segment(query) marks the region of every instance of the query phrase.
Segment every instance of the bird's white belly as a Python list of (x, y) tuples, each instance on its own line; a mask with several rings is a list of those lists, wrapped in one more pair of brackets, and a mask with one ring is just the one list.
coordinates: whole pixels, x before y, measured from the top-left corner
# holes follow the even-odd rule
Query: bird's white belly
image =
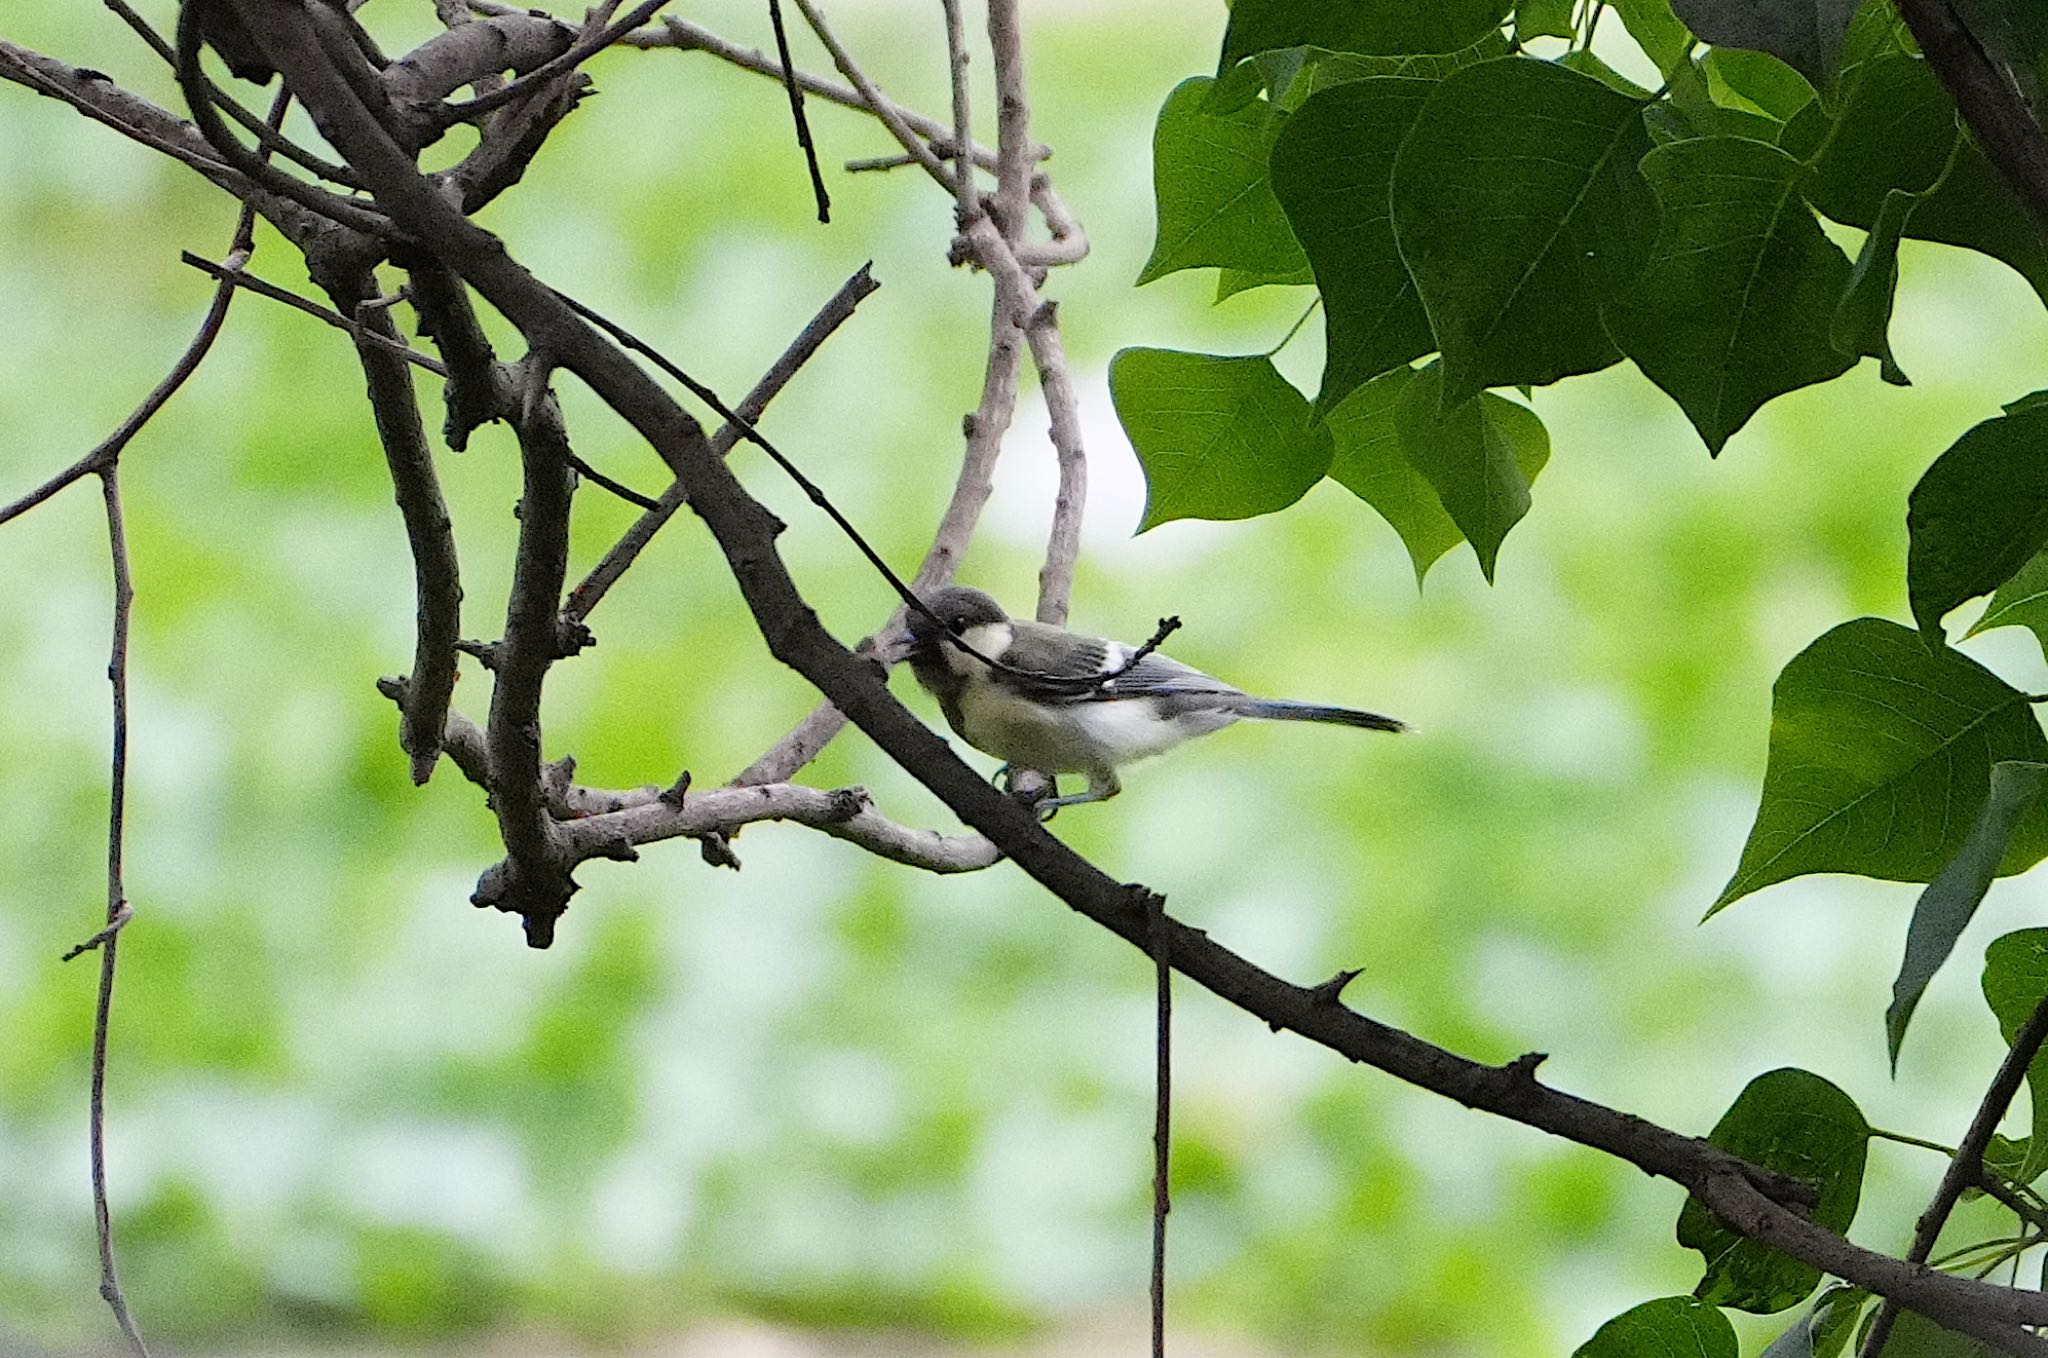
[(1153, 703), (1144, 700), (1079, 702), (1058, 706), (1038, 706), (989, 684), (969, 684), (960, 697), (963, 732), (976, 747), (1016, 765), (1052, 773), (1098, 772), (1164, 752), (1188, 739), (1220, 728), (1236, 719), (1236, 714), (1215, 709), (1163, 718)]

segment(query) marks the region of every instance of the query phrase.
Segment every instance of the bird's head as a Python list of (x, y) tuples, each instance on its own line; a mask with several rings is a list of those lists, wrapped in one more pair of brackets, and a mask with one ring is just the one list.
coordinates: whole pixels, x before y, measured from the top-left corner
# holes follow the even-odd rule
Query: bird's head
[(957, 637), (976, 627), (1007, 622), (1009, 616), (988, 593), (968, 587), (950, 586), (924, 595), (924, 601), (932, 616), (913, 610), (906, 617), (911, 656), (936, 656), (945, 643), (939, 627)]

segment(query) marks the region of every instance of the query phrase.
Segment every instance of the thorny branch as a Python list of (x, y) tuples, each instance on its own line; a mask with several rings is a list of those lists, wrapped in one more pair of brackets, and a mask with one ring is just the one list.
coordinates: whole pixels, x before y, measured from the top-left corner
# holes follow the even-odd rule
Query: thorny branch
[[(514, 183), (584, 86), (571, 67), (609, 42), (699, 50), (875, 115), (956, 202), (955, 260), (988, 272), (994, 293), (988, 366), (953, 499), (916, 580), (919, 590), (950, 577), (988, 493), (989, 467), (1013, 413), (1020, 351), (1029, 346), (1045, 390), (1062, 489), (1039, 596), (1040, 617), (1066, 616), (1085, 480), (1078, 421), (1053, 307), (1041, 294), (1047, 268), (1085, 254), (1086, 238), (1035, 165), (1014, 0), (991, 0), (989, 33), (996, 62), (998, 147), (973, 147), (963, 100), (950, 128), (889, 102), (806, 0), (798, 1), (852, 88), (788, 69), (677, 20), (637, 30), (656, 3), (570, 46), (553, 20), (522, 14), (480, 38), (450, 0), (435, 3), (450, 28), (435, 83), (420, 84), (423, 59), (387, 61), (345, 10), (296, 0), (188, 0), (184, 14), (231, 19), (250, 48), (235, 59), (280, 71), (347, 164), (333, 182), (366, 185), (370, 200), (335, 194), (262, 160), (278, 139), (260, 136), (256, 152), (234, 140), (219, 114), (234, 107), (199, 70), (200, 28), (182, 29), (175, 55), (198, 128), (84, 70), (0, 42), (0, 73), (189, 165), (284, 231), (338, 303), (323, 319), (347, 328), (389, 392), (373, 399), (401, 501), (430, 472), (405, 364), (432, 365), (402, 343), (373, 280), (382, 263), (408, 270), (411, 300), (442, 353), (453, 445), (487, 420), (506, 420), (519, 438), (524, 479), (520, 551), (502, 639), (475, 649), (495, 671), (491, 721), (481, 730), (447, 706), (438, 664), (447, 629), (424, 614), (455, 602), (452, 548), (444, 570), (429, 565), (447, 513), (427, 498), (405, 512), (421, 583), (422, 624), (414, 674), (381, 685), (405, 713), (416, 774), (443, 748), (498, 810), (508, 856), (479, 883), (478, 900), (522, 915), (532, 942), (544, 944), (575, 885), (569, 872), (588, 857), (632, 858), (635, 845), (682, 834), (712, 840), (756, 819), (796, 819), (880, 854), (936, 871), (972, 870), (1005, 857), (1076, 910), (1249, 1013), (1425, 1089), (1615, 1156), (1684, 1186), (1736, 1230), (2013, 1353), (2048, 1352), (2025, 1327), (2048, 1325), (2048, 1296), (1961, 1279), (1862, 1249), (1809, 1221), (1810, 1189), (1680, 1134), (1543, 1086), (1530, 1059), (1495, 1068), (1467, 1060), (1342, 1006), (1339, 985), (1292, 986), (1171, 918), (1156, 894), (1116, 882), (1047, 834), (1028, 812), (991, 788), (891, 697), (872, 658), (848, 651), (820, 627), (774, 550), (780, 525), (741, 488), (721, 459), (789, 374), (770, 372), (717, 444), (645, 373), (464, 215)], [(607, 791), (575, 785), (570, 763), (541, 764), (540, 698), (547, 667), (582, 643), (581, 621), (661, 522), (687, 502), (717, 539), (771, 654), (808, 678), (829, 702), (730, 787)], [(572, 372), (643, 434), (676, 481), (618, 556), (563, 600), (568, 509), (577, 463), (547, 386), (553, 371)], [(114, 449), (0, 509), (1, 523), (90, 473), (102, 476), (115, 562), (115, 763), (107, 928), (86, 943), (104, 954), (92, 1108), (106, 1287), (137, 1352), (142, 1350), (115, 1285), (99, 1155), (105, 1031), (119, 927), (131, 916), (119, 881), (128, 578)], [(853, 721), (979, 834), (952, 837), (905, 829), (881, 817), (858, 789), (818, 790), (786, 782), (845, 719)], [(413, 161), (432, 124), (480, 116), (478, 149), (430, 182)], [(496, 362), (467, 308), (472, 288), (521, 331), (529, 351), (515, 366)], [(248, 279), (246, 241), (220, 266), (216, 314)], [(537, 58), (464, 64), (452, 55), (530, 39)], [(1025, 238), (1027, 203), (1045, 220), (1049, 243)], [(996, 172), (993, 195), (980, 194), (968, 165)], [(965, 75), (956, 14), (949, 24), (956, 77)], [(465, 106), (445, 102), (463, 84), (480, 92)], [(1909, 17), (1946, 0), (1900, 0)]]

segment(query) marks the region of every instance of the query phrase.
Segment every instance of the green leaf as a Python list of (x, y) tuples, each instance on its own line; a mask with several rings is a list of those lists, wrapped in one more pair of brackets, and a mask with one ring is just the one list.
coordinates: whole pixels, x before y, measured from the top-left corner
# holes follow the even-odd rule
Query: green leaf
[(1973, 1337), (1947, 1329), (1917, 1312), (1902, 1309), (1883, 1350), (1883, 1358), (1999, 1358), (2005, 1351)]
[(2003, 760), (1991, 769), (1989, 795), (1963, 847), (1926, 888), (1917, 902), (1909, 926), (1902, 963), (1886, 1018), (1888, 1046), (1894, 1071), (1906, 1027), (1926, 987), (1982, 901), (2006, 855), (2014, 833), (2033, 809), (2048, 773), (2048, 764)]
[(1431, 565), (1465, 538), (1442, 505), (1433, 486), (1412, 464), (1403, 450), (1395, 415), (1396, 404), (1417, 373), (1406, 367), (1395, 369), (1354, 390), (1324, 418), (1334, 441), (1334, 454), (1328, 475), (1374, 508), (1395, 529), (1409, 552), (1419, 588)]
[(1574, 49), (1558, 59), (1558, 63), (1567, 69), (1592, 77), (1623, 96), (1639, 102), (1649, 101), (1651, 92), (1624, 76), (1591, 51), (1583, 49)]
[(1836, 1282), (1823, 1290), (1807, 1313), (1781, 1334), (1762, 1354), (1760, 1358), (1836, 1358), (1846, 1346), (1870, 1295), (1864, 1288)]
[(1305, 265), (1298, 269), (1281, 273), (1266, 273), (1227, 268), (1220, 269), (1214, 301), (1220, 303), (1239, 293), (1267, 286), (1314, 286), (1313, 272)]
[(2048, 407), (1994, 417), (1971, 428), (1933, 462), (1909, 495), (1907, 522), (1909, 541), (1907, 580), (1913, 614), (1930, 646), (1943, 644), (1942, 617), (1964, 601), (1993, 591), (2013, 577), (2048, 541)]
[(1890, 351), (1888, 333), (1898, 274), (1898, 250), (1900, 238), (1920, 197), (1894, 189), (1888, 192), (1875, 222), (1868, 233), (1831, 320), (1830, 339), (1838, 351), (1857, 357), (1868, 356), (1879, 359), (1882, 379), (1891, 385), (1911, 385)]
[(1397, 56), (1373, 56), (1306, 46), (1260, 52), (1243, 68), (1257, 71), (1272, 105), (1291, 111), (1297, 109), (1315, 94), (1339, 84), (1389, 75), (1435, 81), (1467, 66), (1509, 55), (1511, 50), (1506, 36), (1497, 30), (1489, 30), (1477, 43), (1458, 51), (1443, 53), (1415, 53)]
[[(1749, 1084), (1712, 1131), (1710, 1142), (1752, 1163), (1796, 1177), (1817, 1187), (1820, 1197), (1811, 1220), (1832, 1231), (1845, 1234), (1856, 1213), (1870, 1130), (1853, 1100), (1826, 1079), (1801, 1069), (1783, 1068), (1760, 1075)], [(1784, 1310), (1808, 1296), (1821, 1279), (1821, 1270), (1742, 1236), (1717, 1220), (1703, 1204), (1690, 1196), (1680, 1214), (1677, 1231), (1679, 1244), (1702, 1252), (1707, 1269), (1694, 1294), (1707, 1303), (1763, 1314)]]
[(1787, 122), (1815, 98), (1814, 87), (1798, 72), (1767, 53), (1730, 48), (1715, 48), (1701, 61), (1711, 89), (1719, 96), (1732, 96), (1778, 122)]
[(1256, 101), (1229, 115), (1210, 112), (1205, 107), (1213, 80), (1197, 76), (1179, 84), (1163, 105), (1154, 134), (1154, 187), (1157, 210), (1157, 234), (1154, 249), (1137, 280), (1140, 285), (1185, 268), (1219, 266), (1266, 274), (1285, 274), (1303, 269), (1306, 261), (1269, 186), (1267, 167), (1274, 113)]
[(1573, 1358), (1737, 1358), (1739, 1347), (1732, 1325), (1718, 1308), (1688, 1296), (1659, 1298), (1641, 1304), (1604, 1323), (1589, 1340), (1574, 1351)]
[(1329, 433), (1311, 425), (1309, 402), (1281, 377), (1267, 356), (1230, 357), (1131, 347), (1116, 354), (1110, 366), (1110, 388), (1117, 413), (1145, 471), (1149, 498), (1139, 532), (1177, 518), (1238, 519), (1273, 512), (1292, 504), (1326, 473), (1333, 452)]
[(1801, 73), (1816, 89), (1833, 84), (1849, 25), (1859, 0), (1673, 0), (1673, 10), (1703, 42), (1770, 53)]
[(1452, 52), (1471, 46), (1505, 21), (1510, 0), (1436, 0), (1422, 5), (1410, 0), (1237, 0), (1230, 12), (1218, 73), (1257, 52), (1305, 45), (1375, 55)]
[(1735, 136), (1776, 144), (1784, 130), (1784, 125), (1758, 112), (1729, 107), (1717, 100), (1701, 63), (1685, 63), (1670, 79), (1667, 99), (1651, 106), (1645, 116), (1659, 144), (1708, 136)]
[(1670, 0), (1614, 0), (1613, 6), (1631, 36), (1666, 78), (1686, 64), (1688, 50), (1692, 43), (1692, 34), (1672, 11)]
[[(1816, 208), (1834, 221), (1868, 230), (1875, 224), (1886, 192), (1895, 189), (1918, 193), (1938, 185), (1916, 209), (1905, 231), (1906, 237), (1966, 247), (2000, 259), (2021, 273), (2044, 299), (2048, 301), (2048, 247), (2034, 222), (1971, 140), (1957, 141), (1954, 104), (1924, 61), (1904, 53), (1882, 50), (1845, 74), (1842, 106), (1832, 119), (1819, 103), (1811, 105), (1789, 124), (1781, 143), (1792, 156), (1814, 162), (1804, 190)], [(1954, 149), (1954, 165), (1942, 177)]]
[(1639, 270), (1654, 218), (1651, 198), (1635, 167), (1650, 145), (1640, 103), (1565, 67), (1524, 57), (1473, 65), (1446, 78), (1420, 112), (1396, 159), (1392, 183), (1393, 226), (1401, 254), (1420, 292), (1446, 366), (1445, 400), (1456, 404), (1488, 386), (1543, 383), (1608, 366), (1620, 357), (1597, 314), (1599, 302), (1619, 295)]
[(1382, 76), (1339, 85), (1310, 98), (1276, 140), (1271, 155), (1272, 187), (1307, 255), (1325, 304), (1327, 347), (1318, 412), (1327, 412), (1360, 384), (1432, 351), (1436, 346), (1429, 321), (1395, 241), (1389, 203), (1389, 185), (1397, 152), (1418, 112), (1436, 88), (1434, 81)]
[[(1788, 663), (1774, 686), (1768, 758), (1758, 813), (1736, 871), (1708, 915), (1758, 888), (1811, 872), (1850, 872), (1886, 880), (1929, 881), (1957, 854), (1989, 791), (1991, 765), (2005, 760), (2048, 761), (2048, 744), (2021, 694), (1976, 662), (1949, 649), (1931, 653), (1912, 630), (1882, 619), (1863, 618), (1838, 625)], [(2015, 836), (2000, 872), (2016, 872), (2048, 855), (2048, 821), (2037, 811)]]
[(1541, 37), (1573, 38), (1576, 33), (1572, 20), (1576, 0), (1515, 0), (1514, 9), (1515, 36), (1517, 43), (1525, 43), (1531, 39)]
[(1968, 635), (2003, 626), (2020, 625), (2032, 630), (2048, 655), (2048, 550), (2035, 555), (1994, 593), (1983, 615), (1970, 629)]
[(1492, 582), (1498, 549), (1508, 531), (1525, 515), (1530, 505), (1529, 486), (1549, 455), (1548, 433), (1532, 410), (1487, 392), (1445, 408), (1442, 403), (1440, 364), (1433, 362), (1415, 374), (1400, 393), (1393, 412), (1402, 452), (1435, 489), (1443, 508), (1474, 547), (1486, 580)]
[(1986, 1170), (2010, 1183), (2017, 1185), (2025, 1183), (2019, 1176), (2031, 1157), (2031, 1137), (2012, 1139), (1994, 1132), (1981, 1159)]
[[(2008, 1045), (2048, 994), (2048, 929), (2035, 928), (2008, 933), (1993, 941), (1987, 949), (1982, 984), (1983, 993), (2000, 1026), (2001, 1035)], [(2015, 1182), (2030, 1183), (2048, 1168), (2048, 1047), (2032, 1059), (2026, 1076), (2032, 1110), (2028, 1153), (2019, 1170), (2012, 1176)]]
[(1652, 381), (1676, 400), (1715, 455), (1760, 406), (1776, 395), (1838, 376), (1854, 362), (1834, 348), (1827, 333), (1836, 301), (1848, 285), (1851, 263), (1823, 233), (1796, 190), (1801, 165), (1771, 145), (1736, 137), (1704, 137), (1655, 147), (1641, 164), (1662, 208), (1662, 225), (1652, 258), (1625, 302), (1608, 307), (1607, 322), (1616, 340)]

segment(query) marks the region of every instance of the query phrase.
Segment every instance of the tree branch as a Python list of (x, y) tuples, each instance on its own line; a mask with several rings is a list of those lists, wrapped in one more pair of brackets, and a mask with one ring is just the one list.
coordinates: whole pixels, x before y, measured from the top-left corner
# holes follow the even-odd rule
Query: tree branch
[(2044, 233), (2048, 231), (2048, 140), (2010, 82), (1976, 40), (1948, 0), (1894, 0), (1931, 67), (1943, 83), (1979, 145)]

